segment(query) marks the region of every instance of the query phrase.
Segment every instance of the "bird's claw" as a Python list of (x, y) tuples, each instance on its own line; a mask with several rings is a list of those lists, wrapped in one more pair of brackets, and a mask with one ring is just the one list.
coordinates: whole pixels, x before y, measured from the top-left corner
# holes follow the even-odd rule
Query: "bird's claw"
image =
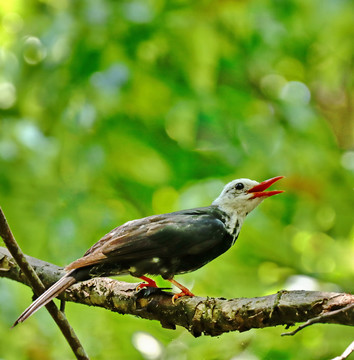
[(158, 288), (158, 287), (155, 281), (147, 277), (143, 276), (139, 278), (145, 281), (145, 282), (137, 285), (136, 290), (137, 291), (144, 288)]
[(158, 286), (152, 286), (146, 283), (141, 283), (137, 285), (135, 290), (138, 291), (142, 289), (147, 288), (153, 287), (154, 288)]
[(188, 290), (189, 291), (181, 291), (180, 293), (176, 294), (172, 297), (172, 303), (175, 304), (175, 301), (181, 297), (186, 296), (194, 297), (195, 295)]

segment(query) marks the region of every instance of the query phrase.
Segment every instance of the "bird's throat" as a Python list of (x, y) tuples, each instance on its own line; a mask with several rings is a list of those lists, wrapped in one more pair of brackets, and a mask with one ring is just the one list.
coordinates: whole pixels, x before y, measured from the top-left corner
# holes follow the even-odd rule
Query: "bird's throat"
[(226, 229), (233, 239), (232, 245), (234, 244), (238, 236), (243, 222), (243, 218), (239, 217), (237, 213), (235, 213), (229, 214), (225, 213), (225, 219), (224, 221)]

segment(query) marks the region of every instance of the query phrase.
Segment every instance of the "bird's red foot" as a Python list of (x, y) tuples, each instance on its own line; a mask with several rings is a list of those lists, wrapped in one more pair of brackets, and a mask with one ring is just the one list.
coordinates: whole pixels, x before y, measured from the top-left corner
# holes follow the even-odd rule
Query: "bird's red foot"
[(183, 291), (179, 293), (174, 295), (172, 298), (172, 303), (175, 304), (175, 301), (179, 298), (185, 296), (192, 296), (190, 297), (196, 296), (187, 289), (189, 291), (185, 292)]
[(181, 291), (180, 293), (176, 294), (172, 297), (172, 303), (174, 304), (177, 299), (184, 296), (191, 296), (191, 297), (195, 296), (191, 291), (184, 286), (173, 279), (168, 279), (171, 283), (180, 289)]
[(137, 291), (143, 288), (147, 287), (151, 287), (158, 288), (158, 287), (155, 281), (150, 278), (149, 278), (145, 276), (138, 277), (146, 282), (145, 283), (141, 283), (136, 287), (136, 291)]

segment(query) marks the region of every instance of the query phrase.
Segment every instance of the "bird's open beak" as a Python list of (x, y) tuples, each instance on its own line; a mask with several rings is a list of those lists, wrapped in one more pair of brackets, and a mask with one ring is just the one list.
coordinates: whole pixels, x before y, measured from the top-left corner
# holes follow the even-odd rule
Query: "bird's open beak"
[(269, 191), (264, 191), (277, 181), (283, 178), (285, 176), (278, 176), (264, 181), (255, 186), (248, 190), (248, 193), (250, 193), (253, 195), (252, 198), (265, 197), (267, 197), (282, 193), (284, 191), (279, 190)]

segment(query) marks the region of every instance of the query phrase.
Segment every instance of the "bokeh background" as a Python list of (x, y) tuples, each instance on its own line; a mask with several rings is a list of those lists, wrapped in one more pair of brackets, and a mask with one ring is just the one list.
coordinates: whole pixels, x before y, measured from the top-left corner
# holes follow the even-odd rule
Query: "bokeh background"
[[(82, 255), (88, 247), (115, 226), (135, 218), (187, 208), (208, 205), (219, 193), (225, 183), (235, 178), (246, 177), (260, 181), (280, 174), (287, 177), (275, 187), (287, 190), (284, 194), (268, 199), (247, 218), (236, 246), (201, 270), (177, 278), (200, 296), (231, 298), (262, 296), (284, 289), (305, 289), (349, 292), (353, 290), (354, 264), (353, 188), (354, 184), (353, 53), (353, 2), (349, 0), (169, 1), (160, 0), (134, 1), (82, 0), (12, 0), (0, 2), (0, 202), (15, 235), (25, 253), (62, 266)], [(344, 326), (315, 325), (292, 337), (281, 337), (282, 327), (194, 339), (185, 329), (167, 330), (154, 322), (68, 303), (67, 315), (92, 359), (244, 359), (329, 359), (342, 353), (352, 340), (353, 330)], [(72, 359), (71, 351), (46, 311), (42, 310), (26, 323), (11, 330), (12, 323), (31, 300), (31, 289), (3, 278), (0, 282), (0, 359)]]

